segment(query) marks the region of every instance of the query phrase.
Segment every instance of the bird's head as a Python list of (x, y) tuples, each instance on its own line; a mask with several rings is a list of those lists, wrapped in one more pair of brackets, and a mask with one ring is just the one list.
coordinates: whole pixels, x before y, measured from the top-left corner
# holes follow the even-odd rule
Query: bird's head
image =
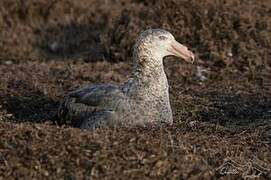
[(139, 52), (137, 51), (145, 52), (150, 55), (160, 59), (163, 59), (164, 57), (172, 55), (184, 59), (185, 61), (193, 63), (194, 59), (194, 55), (187, 47), (176, 41), (173, 35), (167, 31), (162, 29), (148, 29), (141, 34), (137, 40), (135, 48), (137, 54)]

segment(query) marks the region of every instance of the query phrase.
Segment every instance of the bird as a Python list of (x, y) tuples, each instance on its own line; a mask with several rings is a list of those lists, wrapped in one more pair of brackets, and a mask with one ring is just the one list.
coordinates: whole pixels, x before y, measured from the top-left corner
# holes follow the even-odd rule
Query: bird
[(173, 125), (173, 117), (169, 97), (169, 87), (166, 74), (164, 70), (163, 61), (164, 57), (169, 56), (175, 56), (193, 64), (195, 58), (193, 52), (177, 41), (171, 33), (163, 29), (147, 29), (139, 35), (133, 48), (133, 69), (131, 77), (122, 85), (102, 84), (96, 84), (87, 86), (77, 90), (72, 91), (65, 96), (63, 101), (60, 103), (57, 114), (57, 125), (69, 124), (74, 127), (91, 130), (105, 127), (128, 126), (141, 126), (161, 124), (165, 123)]

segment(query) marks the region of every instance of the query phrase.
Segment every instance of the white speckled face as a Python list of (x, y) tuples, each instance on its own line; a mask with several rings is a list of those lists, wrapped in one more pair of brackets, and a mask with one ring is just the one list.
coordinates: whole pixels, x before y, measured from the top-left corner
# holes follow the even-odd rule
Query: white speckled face
[(188, 50), (189, 49), (185, 46), (176, 41), (173, 35), (167, 31), (160, 29), (151, 29), (144, 31), (140, 36), (137, 41), (137, 47), (142, 46), (150, 51), (151, 51), (154, 56), (160, 57), (162, 58), (166, 56), (173, 55), (181, 58), (189, 62), (193, 62), (194, 60), (194, 56), (192, 52)]

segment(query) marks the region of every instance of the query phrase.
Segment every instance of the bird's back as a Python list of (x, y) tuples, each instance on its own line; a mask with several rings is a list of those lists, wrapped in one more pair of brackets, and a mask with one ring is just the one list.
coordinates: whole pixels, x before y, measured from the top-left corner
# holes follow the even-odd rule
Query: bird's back
[(93, 85), (85, 87), (75, 91), (70, 92), (64, 99), (60, 106), (58, 110), (58, 116), (57, 121), (59, 125), (65, 124), (69, 124), (73, 126), (78, 127), (85, 129), (91, 129), (102, 126), (107, 125), (112, 125), (119, 122), (120, 118), (117, 112), (121, 112), (123, 108), (125, 108), (127, 102), (126, 100), (126, 96), (123, 92), (118, 86), (107, 84), (102, 84), (98, 85)]

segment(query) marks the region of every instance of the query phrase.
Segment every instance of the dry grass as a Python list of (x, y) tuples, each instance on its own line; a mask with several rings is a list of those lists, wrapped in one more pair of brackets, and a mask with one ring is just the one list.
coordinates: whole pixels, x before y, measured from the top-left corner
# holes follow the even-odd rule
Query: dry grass
[[(179, 1), (170, 0), (146, 1), (135, 0), (123, 1), (72, 1), (68, 0), (52, 1), (25, 1), (21, 4), (17, 1), (0, 1), (0, 138), (0, 179), (60, 179), (125, 179), (129, 178), (140, 179), (186, 179), (190, 178), (215, 179), (235, 179), (257, 177), (271, 179), (271, 125), (271, 87), (270, 46), (271, 28), (270, 23), (271, 9), (269, 1), (251, 1), (231, 0), (226, 2), (205, 0)], [(66, 127), (57, 127), (52, 122), (56, 109), (64, 94), (73, 89), (92, 83), (102, 82), (118, 84), (124, 82), (131, 73), (130, 58), (132, 44), (138, 33), (148, 27), (162, 27), (168, 29), (182, 42), (193, 48), (197, 55), (197, 62), (193, 65), (187, 64), (172, 58), (167, 58), (165, 62), (166, 72), (169, 78), (171, 102), (174, 114), (174, 125), (170, 127), (162, 127), (103, 129), (92, 132)]]

